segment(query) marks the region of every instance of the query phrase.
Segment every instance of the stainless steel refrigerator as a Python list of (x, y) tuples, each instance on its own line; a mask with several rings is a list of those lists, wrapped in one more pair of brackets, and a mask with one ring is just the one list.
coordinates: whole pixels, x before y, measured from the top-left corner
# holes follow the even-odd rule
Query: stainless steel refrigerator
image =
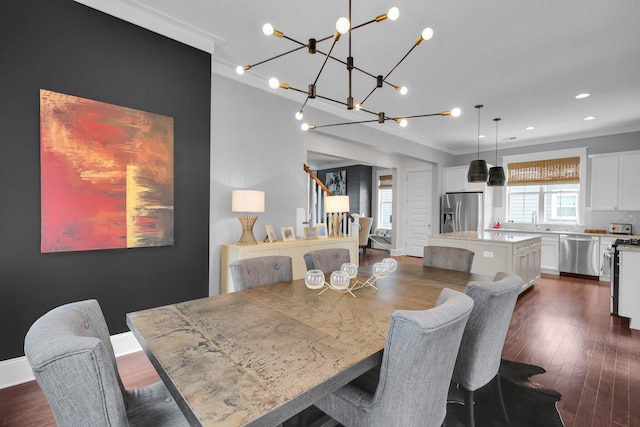
[(484, 216), (483, 218), (484, 209), (483, 192), (457, 192), (455, 193), (447, 193), (442, 196), (441, 202), (440, 233), (467, 231), (472, 231), (483, 232)]

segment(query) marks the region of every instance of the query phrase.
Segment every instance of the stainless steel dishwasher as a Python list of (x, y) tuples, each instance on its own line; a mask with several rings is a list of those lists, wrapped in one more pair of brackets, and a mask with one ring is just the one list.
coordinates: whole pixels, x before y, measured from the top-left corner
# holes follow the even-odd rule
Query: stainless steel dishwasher
[(572, 235), (568, 234), (561, 234), (559, 239), (560, 245), (560, 272), (594, 276), (599, 276), (599, 236)]

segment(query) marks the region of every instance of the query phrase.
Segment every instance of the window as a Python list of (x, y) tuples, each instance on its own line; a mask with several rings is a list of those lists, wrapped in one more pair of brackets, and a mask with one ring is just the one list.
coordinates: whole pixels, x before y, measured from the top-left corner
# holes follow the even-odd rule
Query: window
[(387, 229), (392, 229), (392, 189), (380, 189), (378, 193), (378, 199), (379, 203), (378, 210), (378, 228)]
[(579, 216), (579, 184), (558, 184), (554, 185), (542, 185), (510, 186), (507, 190), (507, 210), (508, 220), (517, 223), (526, 223), (539, 222), (548, 224), (557, 223), (577, 223)]
[(392, 175), (379, 175), (378, 190), (378, 201), (377, 224), (377, 228), (392, 230), (392, 214), (393, 204)]
[(586, 146), (581, 148), (563, 149), (544, 152), (539, 152), (503, 157), (507, 179), (507, 186), (502, 193), (503, 199), (503, 209), (501, 213), (507, 221), (530, 224), (534, 222), (549, 225), (574, 225), (583, 224), (585, 220), (585, 200), (586, 192), (584, 179), (579, 179), (586, 176)]

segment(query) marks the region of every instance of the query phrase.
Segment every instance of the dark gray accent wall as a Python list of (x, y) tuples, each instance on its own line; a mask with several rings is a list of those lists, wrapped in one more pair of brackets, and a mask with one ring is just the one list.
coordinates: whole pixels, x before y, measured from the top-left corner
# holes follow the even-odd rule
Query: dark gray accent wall
[[(3, 0), (0, 4), (0, 130), (0, 315), (1, 333), (0, 360), (22, 355), (24, 334), (35, 319), (53, 307), (72, 301), (95, 298), (100, 302), (112, 335), (127, 331), (125, 316), (127, 312), (206, 296), (208, 292), (210, 81), (210, 55), (69, 0)], [(39, 92), (40, 88), (174, 117), (174, 169), (175, 246), (165, 247), (40, 254), (40, 167)]]
[(371, 217), (372, 185), (372, 167), (363, 165), (350, 166), (338, 168), (321, 170), (316, 174), (323, 183), (326, 183), (326, 174), (330, 172), (335, 172), (343, 170), (347, 171), (346, 175), (347, 183), (347, 195), (349, 196), (350, 208), (350, 213), (357, 213), (367, 217)]

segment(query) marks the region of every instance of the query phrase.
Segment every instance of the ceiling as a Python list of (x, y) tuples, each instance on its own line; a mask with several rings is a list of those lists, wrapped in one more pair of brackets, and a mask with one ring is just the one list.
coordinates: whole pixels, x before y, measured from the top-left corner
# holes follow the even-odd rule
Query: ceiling
[[(475, 152), (477, 147), (478, 110), (473, 106), (483, 104), (480, 114), (481, 151), (494, 149), (496, 141), (495, 117), (499, 117), (498, 146), (504, 148), (636, 131), (640, 131), (640, 2), (633, 0), (543, 0), (538, 1), (492, 0), (476, 1), (352, 0), (353, 24), (366, 22), (396, 6), (400, 9), (399, 20), (373, 23), (352, 32), (352, 54), (356, 65), (374, 75), (386, 75), (414, 44), (424, 27), (434, 28), (434, 38), (421, 43), (387, 79), (391, 83), (408, 87), (409, 91), (404, 97), (388, 86), (376, 90), (364, 105), (368, 110), (392, 117), (433, 113), (458, 107), (462, 109), (461, 117), (431, 117), (411, 119), (405, 129), (392, 122), (348, 126), (382, 126), (395, 135), (456, 155)], [(302, 90), (315, 80), (324, 58), (321, 54), (309, 55), (305, 49), (253, 68), (241, 77), (231, 71), (238, 65), (253, 64), (299, 46), (288, 40), (262, 35), (262, 25), (268, 22), (287, 36), (305, 43), (311, 37), (319, 39), (334, 34), (337, 17), (348, 16), (348, 0), (283, 0), (268, 2), (261, 0), (119, 0), (122, 4), (195, 30), (215, 40), (214, 71), (269, 90), (267, 81), (271, 76)], [(344, 65), (329, 60), (317, 83), (317, 94), (345, 102), (348, 94), (348, 74)], [(341, 121), (376, 119), (371, 115), (315, 98), (307, 104), (344, 117)], [(361, 73), (353, 72), (353, 95), (357, 103), (373, 89), (376, 81)], [(332, 55), (344, 59), (348, 56), (348, 38), (346, 34), (336, 44)], [(306, 95), (290, 90), (276, 89), (277, 93), (303, 104)], [(307, 108), (303, 122), (319, 125), (328, 124), (314, 121), (314, 111)], [(332, 47), (330, 39), (317, 47), (326, 52)], [(580, 101), (574, 97), (585, 92), (592, 95)], [(106, 4), (106, 0), (77, 1)], [(288, 125), (297, 126), (302, 122), (291, 121)], [(333, 127), (332, 132), (340, 133), (340, 127)], [(588, 116), (595, 116), (595, 120), (582, 120)]]

